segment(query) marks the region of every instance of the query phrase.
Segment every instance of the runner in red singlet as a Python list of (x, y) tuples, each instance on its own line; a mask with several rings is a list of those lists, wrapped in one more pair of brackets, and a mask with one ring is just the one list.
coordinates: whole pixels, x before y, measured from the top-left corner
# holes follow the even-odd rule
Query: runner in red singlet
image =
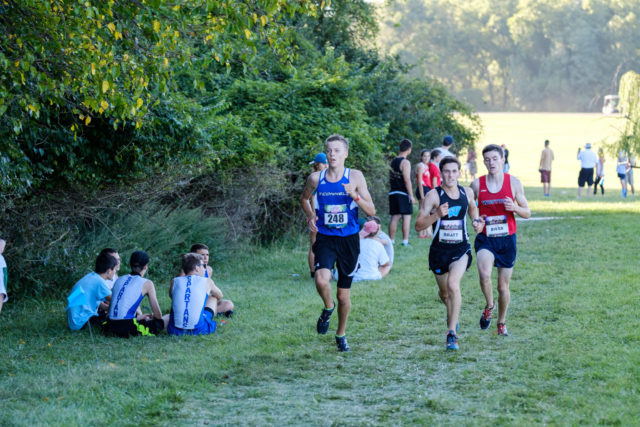
[(493, 297), (491, 274), (494, 265), (498, 270), (498, 335), (508, 335), (505, 323), (506, 314), (510, 299), (509, 284), (516, 258), (516, 223), (514, 213), (524, 218), (529, 218), (531, 214), (522, 184), (517, 178), (503, 172), (505, 159), (503, 150), (500, 146), (492, 144), (485, 147), (482, 152), (484, 161), (488, 174), (472, 181), (471, 187), (478, 202), (480, 218), (474, 221), (474, 228), (478, 233), (474, 245), (477, 256), (477, 263), (481, 288), (486, 300), (486, 305), (480, 320), (480, 329), (489, 329), (495, 304)]

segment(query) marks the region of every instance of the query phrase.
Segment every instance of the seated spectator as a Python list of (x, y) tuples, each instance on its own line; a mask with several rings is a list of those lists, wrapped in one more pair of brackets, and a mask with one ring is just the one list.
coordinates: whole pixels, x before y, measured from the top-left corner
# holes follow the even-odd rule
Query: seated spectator
[(7, 285), (8, 276), (7, 265), (5, 260), (3, 256), (4, 248), (5, 250), (6, 241), (0, 238), (0, 312), (2, 311), (2, 307), (4, 303), (8, 300), (8, 294), (6, 289)]
[(375, 221), (378, 226), (378, 232), (376, 236), (376, 240), (378, 240), (383, 246), (389, 258), (390, 267), (392, 267), (394, 260), (394, 247), (393, 243), (388, 235), (382, 231), (381, 226), (381, 220), (376, 216), (371, 217), (367, 217), (367, 220), (371, 220)]
[(115, 269), (117, 262), (113, 256), (108, 254), (99, 254), (96, 260), (95, 271), (86, 275), (75, 284), (69, 296), (67, 297), (68, 305), (66, 309), (69, 328), (72, 330), (80, 330), (88, 321), (92, 324), (99, 325), (106, 321), (109, 308), (109, 302), (111, 295), (111, 291), (107, 285), (106, 280), (111, 279), (115, 273)]
[(358, 259), (358, 265), (353, 281), (374, 280), (380, 280), (388, 274), (391, 268), (389, 258), (381, 242), (376, 236), (379, 230), (379, 225), (373, 220), (365, 223), (360, 233), (360, 253)]
[(105, 248), (99, 253), (102, 254), (107, 254), (111, 255), (117, 260), (117, 264), (115, 269), (115, 273), (112, 279), (106, 281), (107, 285), (109, 289), (113, 289), (113, 287), (118, 278), (118, 274), (117, 274), (120, 269), (121, 263), (121, 261), (119, 253), (115, 249), (111, 248)]
[[(204, 269), (204, 278), (212, 278), (212, 267), (208, 265), (209, 257), (209, 248), (204, 244), (198, 243), (191, 246), (190, 252), (195, 253), (201, 255), (203, 259)], [(232, 317), (233, 313), (234, 306), (232, 300), (219, 300), (216, 309), (216, 315), (223, 315), (227, 317)], [(183, 271), (181, 270), (178, 277), (181, 277), (185, 275)]]
[[(125, 338), (138, 335), (153, 336), (165, 329), (170, 317), (163, 318), (156, 295), (156, 291), (153, 282), (144, 278), (149, 266), (149, 257), (147, 253), (142, 251), (134, 251), (130, 258), (131, 273), (119, 278), (114, 285), (108, 318), (105, 328), (105, 332)], [(148, 299), (152, 310), (152, 314), (143, 314), (140, 305), (145, 295)]]
[(170, 286), (170, 295), (172, 299), (172, 306), (167, 331), (170, 335), (204, 335), (214, 333), (217, 325), (213, 318), (216, 314), (218, 302), (222, 300), (223, 295), (210, 278), (203, 277), (205, 271), (202, 254), (189, 253), (182, 256), (182, 270), (185, 275), (174, 278)]

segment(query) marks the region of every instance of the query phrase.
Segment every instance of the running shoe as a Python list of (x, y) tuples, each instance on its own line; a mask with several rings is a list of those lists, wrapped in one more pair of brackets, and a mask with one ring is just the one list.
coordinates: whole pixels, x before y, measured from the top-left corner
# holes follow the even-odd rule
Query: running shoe
[(335, 337), (337, 346), (339, 352), (347, 352), (351, 351), (346, 339), (346, 336), (342, 335), (344, 336), (339, 337), (337, 336)]
[(480, 327), (480, 328), (484, 330), (488, 329), (491, 323), (492, 315), (493, 311), (495, 308), (495, 300), (493, 304), (490, 308), (485, 308), (481, 316), (480, 323), (479, 321)]
[(450, 331), (447, 335), (447, 339), (446, 348), (448, 350), (458, 350), (459, 348), (457, 337), (456, 333), (454, 331)]
[(402, 245), (404, 247), (411, 247), (411, 244), (408, 242), (402, 242), (401, 246)]
[(325, 308), (322, 312), (317, 322), (317, 334), (326, 334), (329, 328), (330, 318), (332, 314), (335, 309), (335, 301), (334, 303), (334, 307), (329, 310)]
[(497, 334), (500, 335), (505, 336), (509, 336), (505, 323), (498, 323), (497, 328)]

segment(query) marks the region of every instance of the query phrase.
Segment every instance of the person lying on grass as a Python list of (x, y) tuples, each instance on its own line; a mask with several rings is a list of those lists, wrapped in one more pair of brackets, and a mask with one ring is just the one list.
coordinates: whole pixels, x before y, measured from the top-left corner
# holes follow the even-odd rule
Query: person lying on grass
[(117, 263), (116, 258), (109, 254), (102, 253), (96, 258), (95, 271), (88, 274), (82, 278), (74, 285), (70, 294), (67, 299), (69, 304), (66, 309), (69, 328), (73, 331), (78, 330), (84, 327), (88, 320), (91, 324), (100, 325), (106, 320), (109, 308), (109, 303), (111, 295), (111, 290), (105, 282), (113, 277)]
[[(144, 278), (149, 266), (149, 255), (143, 251), (134, 251), (130, 258), (131, 273), (118, 278), (113, 287), (113, 291), (108, 318), (103, 332), (125, 338), (138, 335), (149, 336), (154, 336), (166, 328), (169, 319), (168, 315), (163, 317), (157, 298), (155, 287), (152, 281)], [(143, 314), (140, 305), (146, 295), (152, 310), (152, 314)]]
[(202, 255), (194, 253), (188, 253), (182, 256), (182, 270), (186, 275), (174, 278), (170, 286), (170, 294), (172, 301), (172, 305), (167, 332), (172, 335), (205, 335), (214, 333), (217, 325), (213, 318), (216, 314), (216, 308), (223, 295), (210, 278), (204, 277), (205, 268)]

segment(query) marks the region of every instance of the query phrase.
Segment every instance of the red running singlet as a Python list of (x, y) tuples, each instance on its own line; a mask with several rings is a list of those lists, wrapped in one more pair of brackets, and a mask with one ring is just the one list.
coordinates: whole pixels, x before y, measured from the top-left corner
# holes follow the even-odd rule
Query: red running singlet
[(514, 213), (506, 210), (504, 206), (504, 200), (508, 197), (513, 199), (513, 193), (511, 187), (510, 175), (505, 173), (502, 188), (496, 193), (491, 193), (488, 189), (486, 183), (486, 175), (479, 177), (479, 191), (478, 202), (479, 212), (481, 216), (485, 216), (485, 227), (482, 232), (489, 237), (502, 237), (515, 234), (517, 228)]

